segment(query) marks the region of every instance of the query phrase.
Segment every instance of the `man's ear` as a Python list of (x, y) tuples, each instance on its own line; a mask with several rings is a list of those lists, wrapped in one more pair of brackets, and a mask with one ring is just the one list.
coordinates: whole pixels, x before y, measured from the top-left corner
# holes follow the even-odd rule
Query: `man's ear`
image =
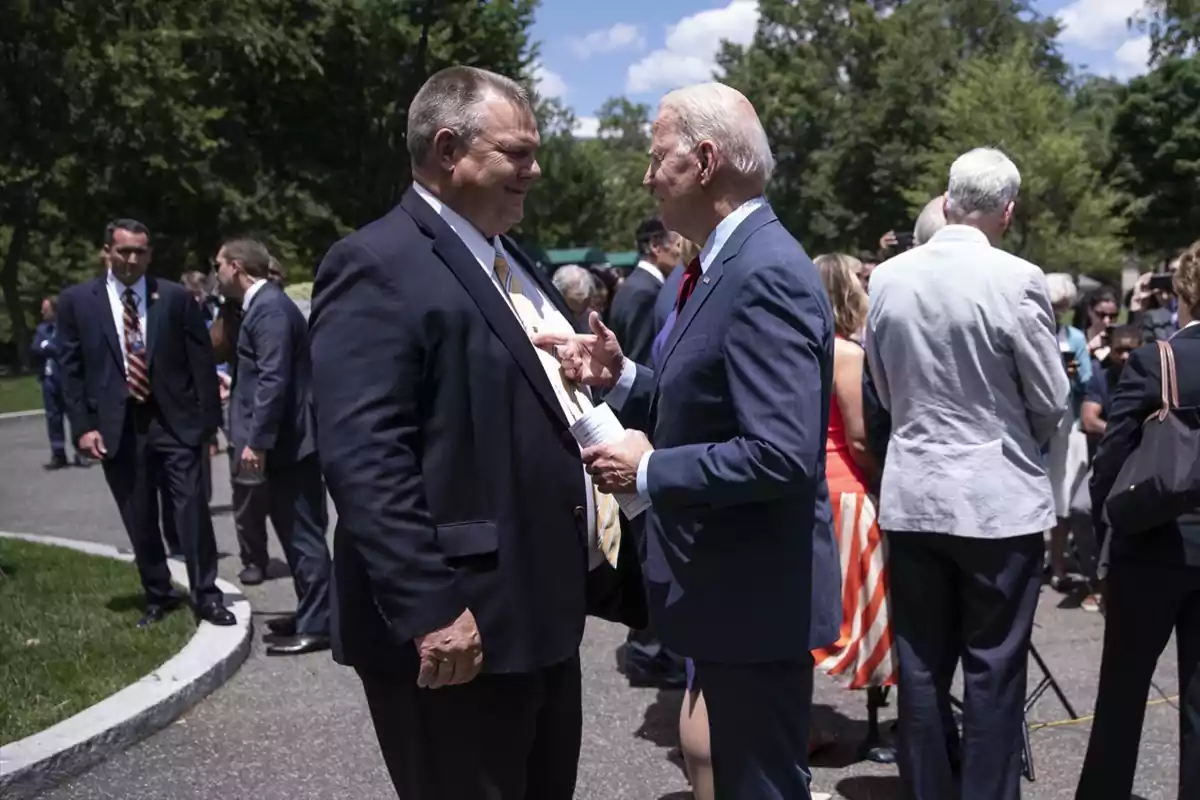
[(702, 186), (708, 186), (712, 181), (715, 174), (717, 159), (718, 158), (716, 149), (711, 141), (704, 140), (697, 146), (697, 155), (700, 167), (699, 179)]
[(458, 159), (460, 140), (455, 132), (447, 128), (443, 128), (438, 131), (433, 140), (433, 150), (436, 156), (438, 166), (444, 170), (452, 172)]

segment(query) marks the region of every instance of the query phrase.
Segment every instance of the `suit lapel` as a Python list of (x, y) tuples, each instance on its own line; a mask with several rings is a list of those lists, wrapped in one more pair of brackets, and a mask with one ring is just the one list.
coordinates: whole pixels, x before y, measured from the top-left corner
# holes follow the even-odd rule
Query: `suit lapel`
[(542, 400), (564, 427), (568, 426), (564, 412), (525, 330), (486, 273), (461, 239), (411, 187), (402, 198), (401, 206), (434, 240), (434, 250), (464, 287), (497, 337), (510, 353), (516, 363)]
[(107, 285), (107, 277), (102, 277), (94, 283), (92, 292), (96, 315), (98, 316), (103, 334), (110, 347), (113, 356), (124, 372), (124, 359), (114, 318)]
[(146, 279), (146, 334), (147, 368), (149, 369), (153, 361), (155, 350), (155, 345), (159, 338), (159, 329), (165, 310), (161, 306), (158, 290), (157, 280), (147, 274)]

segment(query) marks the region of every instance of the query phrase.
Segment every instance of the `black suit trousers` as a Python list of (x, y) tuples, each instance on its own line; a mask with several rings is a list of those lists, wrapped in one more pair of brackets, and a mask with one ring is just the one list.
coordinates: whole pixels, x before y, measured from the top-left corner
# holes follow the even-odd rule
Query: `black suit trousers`
[(1200, 760), (1200, 687), (1195, 686), (1200, 665), (1200, 567), (1179, 563), (1117, 559), (1110, 565), (1107, 581), (1107, 613), (1098, 694), (1086, 758), (1076, 796), (1080, 800), (1128, 799), (1132, 791), (1147, 700), (1154, 669), (1174, 630), (1176, 636), (1180, 689), (1181, 787), (1179, 798), (1199, 797), (1200, 785), (1184, 786)]
[(329, 604), (331, 561), (325, 536), (328, 525), (326, 492), (317, 457), (313, 454), (294, 464), (270, 470), (265, 490), (269, 513), (292, 573), (297, 599), (296, 628), (299, 634), (329, 635)]
[(134, 551), (135, 559), (148, 604), (157, 604), (167, 601), (173, 593), (157, 516), (159, 481), (163, 482), (187, 566), (191, 595), (195, 604), (223, 600), (215, 584), (217, 573), (217, 552), (211, 518), (203, 484), (201, 446), (189, 446), (180, 442), (162, 422), (152, 400), (145, 404), (128, 403), (120, 443), (106, 442), (109, 454), (103, 463), (105, 476), (117, 505)]
[(399, 798), (415, 800), (573, 800), (582, 730), (580, 663), (578, 657), (531, 673), (480, 675), (468, 684), (432, 689), (417, 688), (415, 651), (410, 645), (411, 669), (387, 674), (359, 670), (382, 753)]

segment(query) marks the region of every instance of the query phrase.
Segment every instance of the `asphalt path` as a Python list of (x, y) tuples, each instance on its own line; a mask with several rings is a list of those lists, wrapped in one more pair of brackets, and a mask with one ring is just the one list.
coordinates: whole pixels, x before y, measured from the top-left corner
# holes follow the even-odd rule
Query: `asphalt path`
[[(295, 598), (287, 577), (245, 589), (259, 624), (251, 654), (236, 676), (166, 729), (46, 794), (47, 800), (209, 800), (214, 797), (263, 800), (386, 800), (394, 796), (378, 751), (362, 692), (352, 672), (334, 664), (326, 653), (293, 658), (267, 658), (261, 643), (262, 615), (291, 610)], [(590, 621), (582, 648), (584, 715), (583, 742), (576, 799), (682, 800), (691, 796), (681, 766), (672, 758), (681, 693), (629, 688), (616, 668), (616, 653), (625, 631), (609, 623)], [(42, 418), (0, 420), (0, 530), (61, 536), (128, 547), (128, 542), (99, 467), (45, 473), (40, 466), (49, 459)], [(818, 676), (814, 716), (837, 741), (814, 761), (814, 790), (849, 800), (898, 800), (901, 796), (895, 767), (859, 762), (856, 751), (866, 728), (865, 698)], [(1033, 641), (1081, 715), (1090, 714), (1094, 702), (1103, 620), (1044, 588)], [(1089, 733), (1087, 718), (1073, 723), (1052, 693), (1035, 706), (1029, 719), (1040, 726), (1032, 734), (1037, 780), (1024, 785), (1024, 797), (1040, 800), (1072, 799)], [(1178, 690), (1173, 644), (1160, 662), (1146, 718), (1136, 789), (1138, 798), (1161, 800), (1177, 797), (1178, 733), (1175, 700)], [(220, 575), (234, 582), (240, 568), (229, 502), (227, 461), (223, 455), (215, 460), (214, 522), (222, 557)], [(894, 716), (894, 707), (882, 710), (885, 727)], [(1041, 676), (1034, 665), (1030, 671), (1031, 686)], [(282, 559), (277, 542), (271, 539), (272, 555)]]

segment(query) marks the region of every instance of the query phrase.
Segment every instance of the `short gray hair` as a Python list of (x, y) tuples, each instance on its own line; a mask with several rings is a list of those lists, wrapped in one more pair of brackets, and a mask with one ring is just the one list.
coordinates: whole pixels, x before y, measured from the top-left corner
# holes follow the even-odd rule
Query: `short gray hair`
[(483, 121), (479, 105), (494, 93), (534, 114), (528, 91), (514, 80), (490, 71), (470, 66), (455, 66), (441, 70), (429, 78), (417, 93), (409, 107), (407, 123), (407, 145), (411, 164), (415, 166), (423, 164), (439, 131), (448, 128), (467, 143), (472, 142), (482, 129)]
[(928, 202), (919, 215), (914, 225), (913, 236), (914, 245), (921, 245), (926, 243), (940, 230), (947, 225), (944, 209), (945, 198), (942, 194)]
[(553, 273), (552, 282), (555, 287), (568, 303), (572, 307), (576, 305), (586, 306), (594, 297), (599, 287), (599, 281), (586, 269), (580, 266), (572, 264), (560, 267)]
[(1018, 168), (1005, 154), (995, 148), (976, 148), (959, 157), (951, 166), (947, 193), (946, 214), (950, 222), (976, 217), (1001, 214), (1009, 204), (1015, 201), (1020, 188), (1021, 180)]
[(772, 175), (775, 165), (768, 138), (752, 104), (741, 92), (723, 84), (711, 82), (683, 88), (668, 93), (660, 102), (660, 112), (670, 110), (677, 117), (680, 150), (691, 150), (704, 140), (714, 142), (736, 172), (745, 177), (757, 178), (765, 184)]
[(1050, 273), (1046, 277), (1051, 305), (1057, 307), (1073, 305), (1076, 301), (1078, 293), (1074, 278), (1068, 273)]

